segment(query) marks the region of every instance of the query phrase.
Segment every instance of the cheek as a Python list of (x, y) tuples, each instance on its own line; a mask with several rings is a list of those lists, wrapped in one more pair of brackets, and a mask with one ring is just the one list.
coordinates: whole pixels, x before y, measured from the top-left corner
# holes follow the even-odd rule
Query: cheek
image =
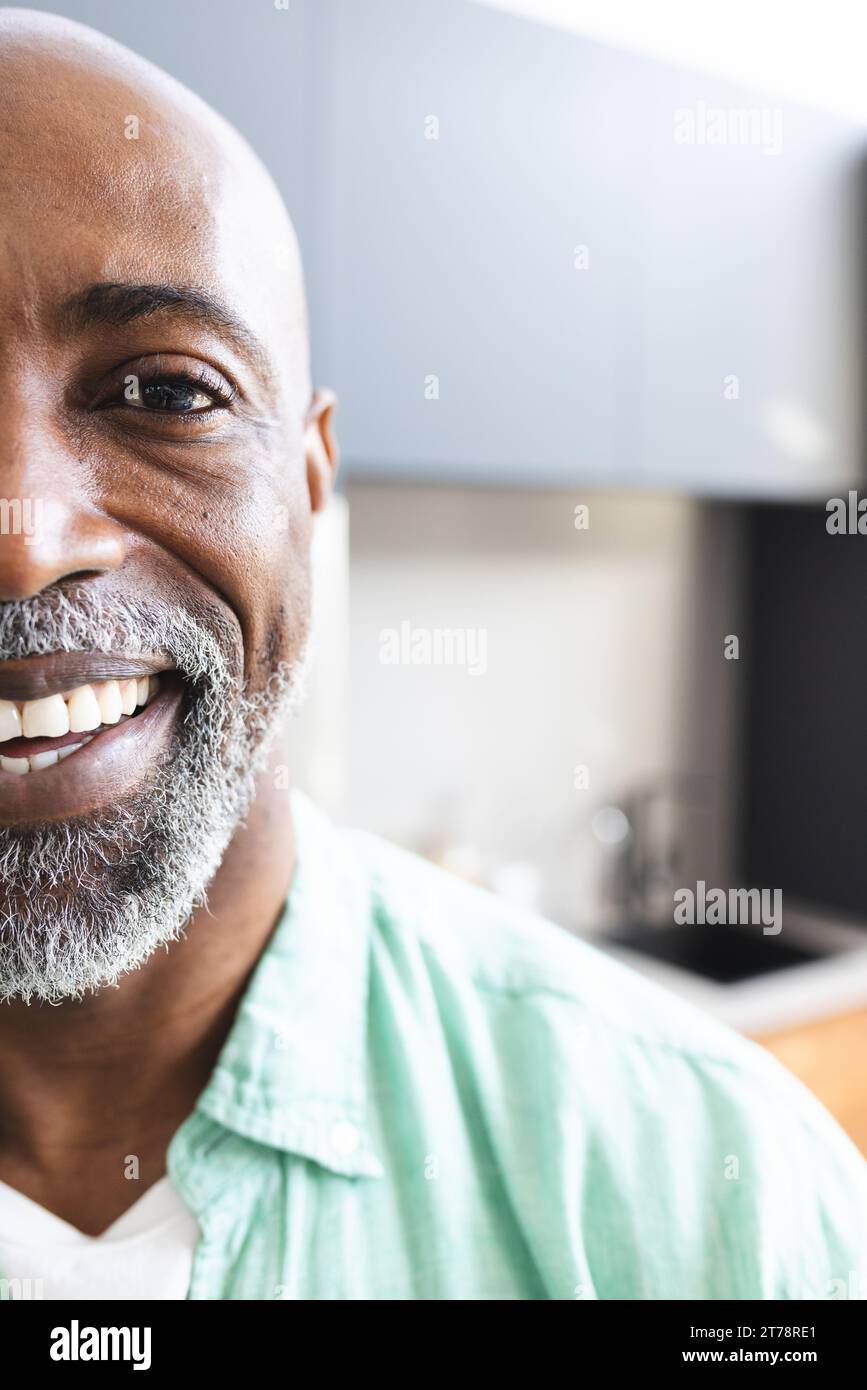
[(302, 654), (309, 631), (311, 606), (310, 571), (311, 521), (294, 516), (288, 525), (276, 531), (258, 557), (256, 584), (251, 587), (241, 618), (245, 639), (245, 662), (251, 686), (261, 687), (280, 662), (296, 662)]
[(223, 545), (218, 562), (222, 589), (235, 607), (244, 638), (246, 675), (252, 689), (259, 689), (280, 662), (295, 662), (302, 653), (310, 627), (310, 547), (312, 535), (312, 516), (305, 478), (283, 479), (279, 488), (250, 489), (237, 511), (221, 527)]
[(298, 462), (277, 466), (272, 459), (246, 451), (243, 475), (226, 460), (221, 467), (200, 467), (182, 473), (169, 468), (137, 465), (112, 474), (126, 479), (122, 497), (113, 486), (102, 501), (135, 535), (137, 544), (170, 556), (232, 613), (242, 632), (244, 673), (252, 689), (259, 689), (280, 661), (295, 661), (303, 648), (309, 624), (310, 596), (309, 567), (312, 515), (304, 465)]

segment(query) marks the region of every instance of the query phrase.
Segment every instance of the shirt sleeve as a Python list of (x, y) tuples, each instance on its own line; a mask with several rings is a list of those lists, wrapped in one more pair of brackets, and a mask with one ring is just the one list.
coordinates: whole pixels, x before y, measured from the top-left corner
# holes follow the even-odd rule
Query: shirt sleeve
[(527, 1246), (551, 1298), (650, 1299), (836, 1299), (867, 1296), (867, 1163), (823, 1106), (764, 1049), (719, 1026), (705, 1027), (698, 1038), (678, 1041), (609, 1024), (561, 999), (536, 997), (496, 1009), (491, 1022), (501, 1071), (499, 1084), (487, 1090), (489, 1131), (499, 1134), (501, 1170)]

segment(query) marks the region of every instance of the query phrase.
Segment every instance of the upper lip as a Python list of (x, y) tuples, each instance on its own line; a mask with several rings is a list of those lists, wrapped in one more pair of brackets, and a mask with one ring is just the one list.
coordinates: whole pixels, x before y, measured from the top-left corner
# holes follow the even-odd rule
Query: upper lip
[(97, 652), (60, 652), (0, 661), (0, 700), (29, 701), (72, 690), (79, 686), (103, 681), (137, 678), (174, 669), (171, 662), (160, 656), (127, 657), (121, 654)]

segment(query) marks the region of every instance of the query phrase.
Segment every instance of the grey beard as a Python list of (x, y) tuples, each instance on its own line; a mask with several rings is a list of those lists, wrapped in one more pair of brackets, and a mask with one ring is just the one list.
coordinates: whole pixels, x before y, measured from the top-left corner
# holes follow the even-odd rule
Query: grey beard
[(256, 780), (283, 716), (301, 701), (305, 660), (277, 665), (263, 691), (249, 697), (230, 670), (223, 652), (233, 648), (223, 616), (209, 609), (206, 625), (183, 608), (103, 597), (84, 591), (59, 591), (4, 605), (0, 617), (0, 659), (63, 651), (101, 651), (132, 656), (157, 655), (173, 662), (187, 683), (187, 706), (174, 754), (141, 792), (104, 811), (70, 822), (0, 828), (0, 999), (41, 999), (53, 1004), (116, 984), (122, 975), (141, 966), (157, 948), (179, 938), (194, 910), (206, 902), (206, 890), (252, 800)]

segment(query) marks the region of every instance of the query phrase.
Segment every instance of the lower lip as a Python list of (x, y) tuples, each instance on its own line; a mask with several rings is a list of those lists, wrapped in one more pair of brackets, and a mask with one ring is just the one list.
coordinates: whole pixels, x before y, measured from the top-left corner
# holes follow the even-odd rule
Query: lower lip
[(12, 773), (0, 773), (0, 826), (64, 820), (92, 813), (140, 790), (170, 754), (183, 692), (180, 680), (167, 681), (163, 675), (161, 692), (140, 713), (94, 736), (91, 741), (71, 756), (49, 767), (20, 776)]

